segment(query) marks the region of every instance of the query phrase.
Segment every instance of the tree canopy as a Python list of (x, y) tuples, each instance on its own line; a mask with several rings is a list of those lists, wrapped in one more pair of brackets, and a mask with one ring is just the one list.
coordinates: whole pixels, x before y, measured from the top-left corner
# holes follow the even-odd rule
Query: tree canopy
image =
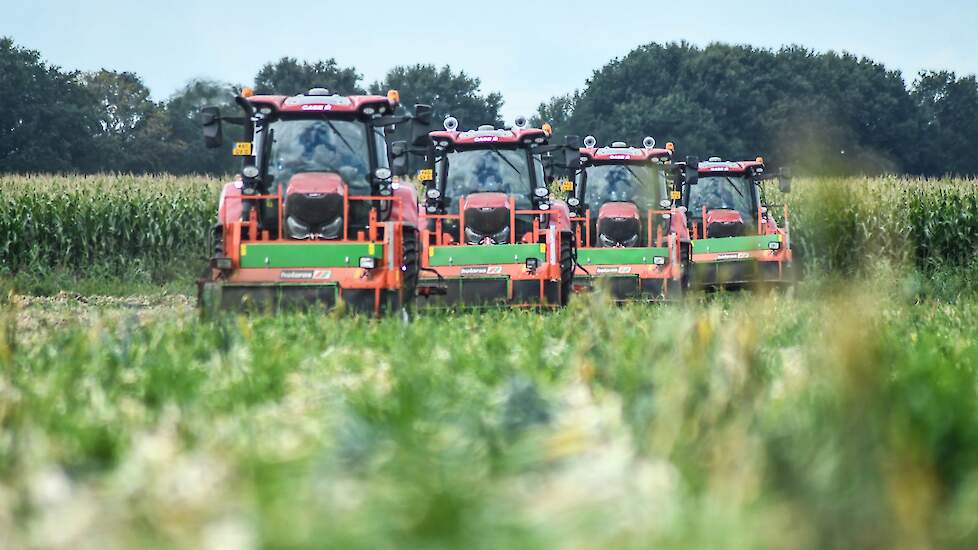
[[(971, 153), (978, 148), (978, 83), (975, 76), (943, 71), (920, 73), (908, 87), (903, 75), (870, 59), (837, 52), (820, 53), (797, 45), (775, 50), (719, 44), (701, 48), (683, 42), (640, 46), (594, 72), (581, 89), (542, 102), (533, 121), (552, 123), (557, 134), (595, 135), (600, 143), (622, 140), (638, 144), (645, 135), (676, 143), (680, 155), (717, 156), (738, 160), (763, 155), (776, 164), (790, 164), (801, 172), (825, 174), (898, 172), (928, 175), (978, 175), (978, 158)], [(193, 80), (164, 101), (157, 101), (138, 74), (105, 69), (90, 73), (71, 72), (46, 63), (39, 52), (19, 47), (10, 39), (0, 37), (0, 94), (10, 99), (0, 104), (0, 173), (121, 171), (224, 174), (236, 169), (228, 149), (208, 150), (203, 147), (199, 121), (199, 108), (213, 104), (232, 114), (235, 85), (205, 79)], [(342, 67), (333, 57), (309, 62), (287, 57), (262, 65), (252, 82), (258, 93), (298, 94), (320, 86), (341, 94), (386, 93), (389, 88), (399, 89), (405, 109), (416, 103), (431, 103), (437, 120), (452, 114), (465, 129), (485, 124), (502, 125), (502, 94), (483, 91), (481, 79), (456, 67), (419, 64), (392, 67), (383, 79), (366, 86), (356, 67)]]

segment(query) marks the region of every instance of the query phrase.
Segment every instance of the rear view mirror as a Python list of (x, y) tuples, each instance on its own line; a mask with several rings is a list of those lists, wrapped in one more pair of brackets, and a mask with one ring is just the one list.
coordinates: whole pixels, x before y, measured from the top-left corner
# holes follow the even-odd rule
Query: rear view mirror
[(579, 136), (573, 135), (569, 135), (565, 137), (565, 147), (564, 151), (565, 157), (565, 166), (569, 172), (580, 170), (582, 166), (579, 148), (580, 148), (580, 140)]
[(414, 119), (422, 125), (430, 127), (432, 123), (433, 115), (433, 110), (430, 105), (420, 104), (415, 105)]
[(206, 147), (210, 149), (221, 147), (223, 144), (223, 131), (219, 107), (203, 107), (200, 112), (204, 138)]
[(411, 144), (415, 146), (423, 146), (427, 145), (428, 135), (431, 129), (433, 114), (431, 105), (417, 104), (415, 108), (411, 126)]
[(686, 165), (685, 180), (688, 185), (694, 185), (698, 184), (698, 174), (699, 162), (698, 157), (692, 156), (686, 156)]
[(781, 168), (779, 174), (779, 188), (782, 193), (787, 194), (791, 192), (791, 186), (793, 177), (789, 168)]
[(400, 177), (406, 176), (409, 170), (408, 163), (408, 147), (406, 141), (398, 141), (391, 144), (391, 155), (392, 159), (391, 168), (394, 175)]

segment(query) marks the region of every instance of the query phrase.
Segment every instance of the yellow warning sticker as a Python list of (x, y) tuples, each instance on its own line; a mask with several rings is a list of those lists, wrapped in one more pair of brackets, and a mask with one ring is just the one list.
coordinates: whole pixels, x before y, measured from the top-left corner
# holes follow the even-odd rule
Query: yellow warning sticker
[(371, 256), (375, 253), (375, 244), (373, 243), (369, 243), (368, 246), (368, 255), (372, 255)]
[(246, 256), (247, 252), (247, 246), (246, 244), (242, 244), (240, 247), (240, 256), (242, 257)]
[(677, 191), (672, 191), (670, 196), (672, 200), (680, 200), (681, 198), (681, 192)]
[(564, 180), (561, 186), (561, 190), (569, 192), (573, 190), (573, 182), (569, 180)]
[(429, 257), (433, 257), (435, 254), (435, 247), (431, 246), (433, 247), (429, 247), (429, 253), (428, 251)]
[(237, 142), (234, 147), (233, 152), (233, 156), (252, 156), (252, 142)]
[(418, 172), (418, 177), (419, 181), (424, 182), (433, 180), (433, 169), (423, 169)]
[(540, 244), (539, 251), (540, 249), (540, 253), (546, 253), (546, 244)]

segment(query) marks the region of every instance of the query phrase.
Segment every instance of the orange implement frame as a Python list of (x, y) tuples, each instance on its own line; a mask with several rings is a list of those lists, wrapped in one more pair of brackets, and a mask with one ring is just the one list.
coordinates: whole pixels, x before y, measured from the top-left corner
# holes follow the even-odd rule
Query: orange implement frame
[[(678, 239), (671, 231), (667, 234), (663, 229), (663, 224), (654, 222), (658, 216), (670, 216), (670, 225), (677, 214), (677, 210), (648, 209), (646, 213), (646, 224), (645, 233), (647, 246), (660, 248), (665, 247), (668, 251), (668, 261), (666, 265), (659, 266), (655, 265), (625, 263), (621, 264), (607, 265), (602, 264), (601, 268), (618, 268), (621, 272), (636, 275), (641, 279), (672, 279), (677, 281), (682, 278), (682, 267), (679, 260), (678, 245)], [(584, 245), (578, 247), (578, 254), (583, 249), (596, 249), (592, 242), (591, 225), (592, 219), (590, 210), (586, 210), (583, 216), (571, 218), (578, 241)], [(664, 285), (663, 290), (663, 296), (668, 299), (668, 285)], [(597, 274), (589, 274), (588, 277), (593, 278)]]
[[(559, 252), (561, 245), (561, 234), (549, 224), (545, 227), (541, 227), (541, 217), (553, 215), (551, 210), (517, 210), (514, 198), (510, 197), (508, 206), (510, 211), (509, 228), (514, 244), (547, 244), (546, 261), (533, 272), (529, 272), (523, 264), (504, 264), (495, 266), (498, 270), (493, 276), (506, 277), (511, 280), (535, 280), (539, 282), (539, 298), (541, 305), (546, 303), (546, 281), (560, 279), (560, 263)], [(429, 262), (429, 247), (474, 247), (491, 245), (469, 244), (465, 242), (465, 198), (460, 196), (458, 206), (459, 214), (426, 214), (424, 219), (434, 221), (434, 230), (429, 229), (428, 224), (423, 224), (421, 231), (422, 252), (420, 265), (427, 269), (433, 269)], [(429, 280), (463, 278), (463, 271), (473, 266), (442, 266), (436, 268), (437, 276), (422, 274), (420, 279)], [(532, 230), (519, 239), (516, 234), (516, 218), (521, 215), (533, 216)], [(445, 231), (445, 221), (458, 221), (457, 238)], [(514, 298), (511, 288), (507, 300)]]
[(381, 314), (382, 291), (402, 291), (403, 277), (401, 269), (401, 259), (403, 255), (403, 236), (400, 228), (403, 221), (403, 213), (397, 218), (381, 222), (376, 208), (370, 208), (367, 231), (358, 231), (356, 235), (350, 235), (349, 220), (350, 205), (351, 201), (389, 203), (393, 211), (404, 212), (399, 207), (401, 198), (393, 196), (372, 196), (352, 197), (344, 195), (344, 226), (342, 239), (330, 240), (296, 240), (286, 238), (283, 233), (284, 207), (282, 194), (242, 196), (242, 201), (275, 201), (277, 205), (278, 231), (274, 237), (266, 230), (259, 232), (256, 208), (252, 208), (246, 221), (233, 221), (224, 233), (226, 253), (231, 260), (235, 270), (226, 274), (218, 273), (214, 278), (230, 284), (272, 284), (281, 282), (283, 273), (291, 270), (280, 268), (241, 268), (241, 246), (251, 243), (272, 244), (276, 243), (311, 247), (343, 244), (384, 243), (384, 259), (377, 269), (365, 270), (357, 266), (333, 267), (322, 271), (329, 272), (329, 277), (307, 284), (336, 284), (341, 297), (344, 290), (372, 290), (374, 294), (374, 314)]

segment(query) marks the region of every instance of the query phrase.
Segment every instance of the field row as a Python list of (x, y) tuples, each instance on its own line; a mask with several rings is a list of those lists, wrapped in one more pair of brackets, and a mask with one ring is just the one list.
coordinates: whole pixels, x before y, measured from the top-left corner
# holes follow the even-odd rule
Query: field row
[[(207, 245), (209, 231), (215, 220), (219, 181), (202, 178), (104, 176), (82, 177), (0, 177), (0, 264), (6, 272), (41, 274), (53, 270), (81, 273), (136, 276), (158, 283), (199, 273), (209, 253)], [(774, 202), (788, 201), (792, 243), (801, 261), (809, 267), (849, 273), (857, 270), (866, 258), (883, 257), (896, 260), (912, 260), (925, 269), (939, 265), (968, 266), (978, 249), (978, 183), (973, 180), (926, 180), (891, 178), (868, 179), (810, 179), (797, 182), (793, 195), (768, 197)]]
[(328, 322), (321, 316), (239, 318), (220, 324), (201, 323), (184, 302), (142, 304), (157, 313), (137, 316), (128, 301), (73, 305), (69, 298), (16, 303), (13, 307), (58, 311), (68, 321), (49, 326), (30, 325), (30, 336), (10, 337), (18, 321), (0, 323), (0, 534), (14, 546), (61, 547), (98, 539), (103, 547), (395, 547), (506, 547), (643, 548), (651, 545), (706, 548), (974, 547), (978, 540), (973, 514), (978, 504), (978, 308), (974, 303), (914, 305), (897, 273), (890, 272), (859, 288), (802, 289), (799, 298), (734, 296), (681, 308), (614, 307), (597, 295), (576, 300), (567, 310), (548, 315), (508, 311), (450, 316), (424, 315), (407, 327), (395, 319)]

